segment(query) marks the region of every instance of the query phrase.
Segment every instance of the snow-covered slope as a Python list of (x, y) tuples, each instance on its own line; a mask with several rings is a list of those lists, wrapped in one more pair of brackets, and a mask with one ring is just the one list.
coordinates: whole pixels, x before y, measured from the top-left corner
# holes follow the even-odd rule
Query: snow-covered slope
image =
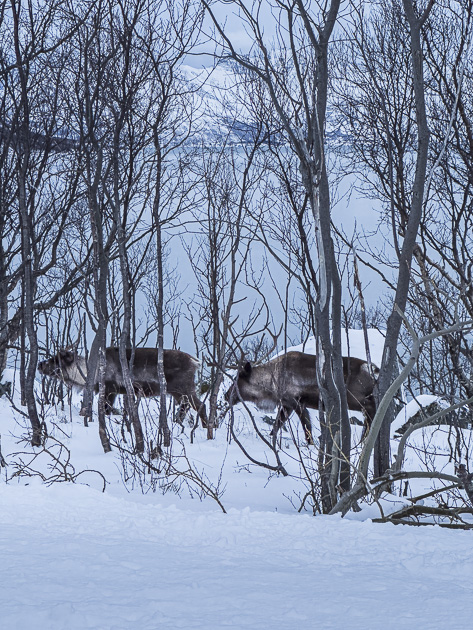
[[(220, 145), (224, 142), (228, 145), (238, 146), (253, 142), (258, 125), (258, 99), (262, 90), (258, 90), (258, 95), (251, 93), (256, 89), (233, 62), (220, 62), (217, 66), (199, 69), (186, 65), (180, 66), (180, 74), (183, 81), (189, 85), (194, 92), (194, 123), (196, 132), (192, 137), (191, 142), (202, 142), (208, 146)], [(346, 139), (329, 108), (327, 112), (326, 135), (331, 147), (346, 144)], [(273, 142), (286, 142), (280, 131), (271, 130)]]
[(471, 586), (473, 578), (473, 555), (470, 533), (445, 530), (405, 528), (345, 520), (335, 517), (318, 517), (243, 509), (200, 514), (179, 505), (166, 507), (158, 503), (140, 503), (110, 496), (83, 486), (68, 485), (19, 487), (0, 485), (0, 555), (2, 566), (0, 589), (0, 614), (3, 629), (15, 630), (155, 630), (195, 629), (308, 630), (321, 629), (384, 630), (468, 630), (473, 613)]
[[(349, 356), (362, 359), (366, 359), (366, 346), (364, 334), (362, 330), (349, 329), (348, 332), (342, 329), (342, 352), (343, 356)], [(378, 329), (370, 328), (367, 332), (371, 361), (379, 367), (381, 364), (384, 341), (384, 333)], [(296, 350), (311, 354), (315, 354), (316, 350), (314, 337), (309, 337), (305, 343), (290, 347), (287, 351)]]
[[(195, 472), (217, 495), (226, 513), (191, 480), (155, 478), (145, 469), (135, 476), (116, 448), (105, 456), (98, 439), (96, 422), (84, 428), (77, 396), (71, 409), (43, 408), (50, 437), (43, 453), (22, 441), (27, 420), (6, 401), (0, 398), (1, 449), (8, 465), (1, 470), (0, 493), (0, 621), (8, 630), (163, 630), (167, 628), (219, 630), (223, 628), (266, 630), (360, 629), (465, 630), (471, 626), (473, 565), (471, 533), (434, 527), (416, 528), (375, 524), (370, 519), (380, 516), (378, 505), (365, 505), (360, 513), (340, 517), (312, 516), (310, 511), (299, 511), (307, 486), (295, 446), (285, 433), (279, 455), (289, 474), (286, 478), (251, 464), (233, 440), (228, 444), (226, 424), (220, 428), (214, 441), (207, 441), (205, 431), (199, 428), (192, 444), (189, 430), (173, 426), (173, 454), (181, 469)], [(245, 410), (237, 409), (235, 419), (237, 435), (253, 458), (274, 465), (274, 457), (256, 436)], [(305, 466), (317, 467), (317, 451), (300, 441)], [(391, 495), (380, 501), (385, 513), (400, 507), (407, 499)], [(363, 345), (356, 332), (350, 335), (350, 353), (362, 356)], [(430, 446), (446, 442), (445, 435), (429, 427)], [(150, 401), (141, 409), (148, 422), (157, 415), (155, 402)], [(372, 333), (372, 360), (377, 363), (380, 339)], [(419, 466), (418, 445), (408, 458), (408, 464)], [(255, 416), (261, 430), (269, 434), (270, 428)], [(66, 473), (76, 483), (60, 482)], [(359, 440), (359, 427), (354, 427), (354, 441)], [(110, 426), (118, 426), (118, 419), (110, 418)], [(17, 389), (14, 401), (20, 410)]]

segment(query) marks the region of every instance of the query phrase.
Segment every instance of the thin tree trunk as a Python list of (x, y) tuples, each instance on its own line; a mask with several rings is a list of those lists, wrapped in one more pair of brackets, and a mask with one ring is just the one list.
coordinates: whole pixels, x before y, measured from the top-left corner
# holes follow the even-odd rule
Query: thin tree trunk
[(131, 348), (131, 325), (132, 315), (131, 292), (126, 244), (126, 233), (122, 221), (120, 210), (119, 179), (119, 149), (121, 121), (117, 124), (114, 142), (113, 173), (114, 184), (113, 207), (114, 219), (116, 226), (118, 249), (122, 287), (123, 313), (122, 328), (119, 341), (119, 356), (126, 393), (127, 408), (135, 434), (135, 448), (138, 453), (144, 453), (145, 442), (143, 431), (138, 412), (138, 403), (135, 399), (132, 376), (133, 368), (134, 352), (131, 350), (129, 361), (127, 355), (127, 349)]
[[(32, 446), (41, 446), (41, 425), (37, 411), (34, 393), (34, 386), (38, 355), (38, 347), (36, 331), (34, 320), (34, 306), (35, 284), (33, 274), (33, 244), (34, 240), (32, 218), (28, 212), (27, 193), (27, 173), (30, 156), (29, 133), (29, 109), (27, 85), (27, 80), (23, 66), (23, 62), (20, 45), (18, 7), (12, 2), (12, 9), (14, 28), (14, 42), (21, 89), (21, 110), (20, 137), (17, 143), (18, 173), (18, 201), (21, 231), (21, 250), (23, 271), (22, 284), (23, 316), (23, 323), (25, 335), (28, 340), (28, 357), (22, 392), (32, 427)], [(24, 358), (26, 361), (26, 347)]]
[(163, 259), (162, 223), (160, 215), (161, 203), (161, 198), (160, 193), (162, 177), (162, 160), (161, 149), (157, 126), (153, 129), (154, 137), (154, 142), (156, 154), (156, 168), (155, 191), (153, 206), (153, 219), (156, 236), (157, 276), (158, 289), (157, 304), (157, 348), (158, 352), (157, 369), (160, 394), (159, 434), (164, 447), (169, 447), (171, 443), (171, 435), (167, 419), (167, 387), (164, 370), (164, 282)]
[(107, 300), (108, 267), (109, 263), (107, 253), (104, 247), (102, 217), (98, 201), (98, 189), (101, 178), (102, 166), (102, 151), (98, 150), (96, 157), (95, 171), (92, 167), (91, 155), (87, 152), (86, 156), (89, 187), (88, 195), (91, 227), (93, 242), (94, 268), (93, 269), (95, 297), (94, 301), (97, 320), (97, 331), (91, 347), (87, 372), (86, 391), (84, 398), (84, 409), (86, 418), (92, 419), (92, 412), (93, 392), (97, 377), (99, 382), (98, 413), (99, 433), (104, 452), (112, 451), (107, 431), (105, 416), (105, 388), (104, 383), (105, 367), (106, 333), (108, 317)]
[[(9, 339), (8, 320), (8, 284), (6, 275), (5, 260), (5, 253), (3, 247), (3, 240), (0, 235), (0, 384), (3, 379), (3, 374), (7, 364)], [(3, 218), (5, 210), (0, 208), (0, 214)], [(0, 229), (0, 234), (3, 234), (3, 225)]]
[[(427, 122), (424, 87), (423, 62), (423, 55), (421, 41), (421, 28), (429, 13), (432, 5), (428, 7), (422, 16), (416, 17), (412, 0), (402, 0), (410, 29), (412, 64), (412, 73), (416, 110), (416, 119), (418, 134), (416, 169), (409, 218), (400, 255), (398, 276), (394, 304), (401, 312), (405, 311), (410, 283), (412, 260), (423, 209), (430, 134)], [(383, 397), (392, 382), (396, 366), (398, 342), (402, 320), (397, 309), (394, 307), (386, 326), (386, 337), (378, 385), (378, 401)], [(380, 476), (390, 467), (390, 426), (393, 418), (394, 408), (393, 403), (389, 408), (382, 425), (377, 440), (374, 455), (374, 477)]]

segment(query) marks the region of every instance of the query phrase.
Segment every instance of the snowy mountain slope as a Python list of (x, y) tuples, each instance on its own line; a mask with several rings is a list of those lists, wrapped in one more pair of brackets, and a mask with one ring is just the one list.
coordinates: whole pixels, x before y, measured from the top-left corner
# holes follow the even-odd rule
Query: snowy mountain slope
[[(237, 146), (252, 142), (256, 135), (257, 124), (254, 99), (251, 95), (251, 87), (245, 86), (245, 80), (238, 67), (229, 62), (220, 62), (217, 66), (199, 69), (186, 65), (180, 66), (181, 79), (195, 91), (194, 105), (195, 109), (194, 115), (197, 133), (191, 137), (193, 143), (198, 139), (208, 146), (220, 145), (224, 142), (228, 145)], [(331, 146), (339, 145), (347, 139), (329, 109), (327, 113), (326, 133), (327, 139)], [(273, 136), (273, 142), (286, 142), (278, 130)]]

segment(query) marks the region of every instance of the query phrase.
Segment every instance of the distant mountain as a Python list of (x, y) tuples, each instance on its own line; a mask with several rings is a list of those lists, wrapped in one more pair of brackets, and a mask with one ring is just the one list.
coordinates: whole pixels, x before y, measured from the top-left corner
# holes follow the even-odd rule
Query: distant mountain
[[(248, 86), (247, 77), (241, 74), (235, 66), (228, 62), (221, 63), (214, 68), (197, 69), (188, 65), (180, 66), (180, 76), (184, 93), (188, 92), (193, 100), (193, 110), (192, 119), (193, 131), (189, 142), (203, 144), (207, 146), (239, 146), (252, 143), (259, 132), (255, 101)], [(42, 150), (46, 147), (55, 152), (69, 152), (76, 148), (78, 141), (77, 135), (72, 129), (66, 128), (60, 136), (48, 137), (41, 130), (29, 132), (28, 140), (34, 149)], [(342, 133), (328, 110), (327, 119), (327, 138), (333, 148), (334, 144), (341, 146), (347, 142), (348, 137)], [(19, 134), (10, 130), (8, 122), (0, 120), (0, 142), (16, 143), (21, 141)], [(287, 140), (281, 130), (276, 125), (271, 132), (272, 143), (285, 144)], [(187, 134), (186, 120), (182, 121), (182, 133)], [(258, 139), (267, 142), (268, 138)]]
[(206, 68), (199, 70), (189, 66), (182, 66), (181, 71), (183, 78), (191, 83), (195, 91), (194, 99), (197, 112), (196, 123), (198, 130), (198, 136), (206, 144), (212, 145), (225, 143), (229, 145), (246, 144), (253, 140), (257, 131), (256, 119), (246, 104), (248, 96), (242, 83), (242, 79), (229, 63), (223, 63), (214, 68)]
[[(251, 94), (243, 83), (244, 76), (240, 74), (233, 64), (227, 62), (220, 64), (214, 68), (208, 68), (198, 69), (185, 65), (181, 67), (181, 74), (185, 81), (190, 82), (195, 90), (195, 104), (197, 111), (197, 125), (199, 129), (197, 135), (206, 144), (210, 145), (221, 144), (225, 142), (229, 145), (247, 144), (253, 141), (257, 132), (257, 121), (252, 106)], [(341, 148), (349, 141), (349, 136), (341, 130), (339, 125), (329, 108), (327, 113), (326, 130), (327, 141), (334, 147)], [(272, 138), (273, 142), (281, 143), (286, 141), (283, 135), (278, 129), (274, 129)]]

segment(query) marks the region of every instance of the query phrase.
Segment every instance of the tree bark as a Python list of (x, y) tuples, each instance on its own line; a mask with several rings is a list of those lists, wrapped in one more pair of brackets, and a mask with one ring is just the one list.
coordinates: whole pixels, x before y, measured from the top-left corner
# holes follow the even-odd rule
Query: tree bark
[[(30, 129), (30, 119), (27, 79), (24, 68), (20, 42), (20, 22), (19, 7), (12, 1), (12, 10), (14, 29), (14, 41), (21, 91), (19, 132), (21, 140), (16, 144), (17, 159), (18, 203), (21, 231), (22, 280), (23, 324), (28, 342), (28, 357), (22, 392), (32, 427), (32, 446), (41, 446), (42, 431), (35, 400), (34, 386), (38, 355), (38, 346), (34, 315), (35, 282), (33, 275), (34, 236), (33, 231), (33, 222), (28, 209), (27, 192), (27, 177), (30, 155), (29, 133)], [(34, 213), (34, 202), (32, 206)]]
[[(428, 17), (432, 4), (429, 4), (423, 15), (416, 17), (413, 0), (402, 0), (410, 31), (411, 65), (415, 99), (417, 134), (418, 132), (416, 167), (409, 217), (400, 254), (398, 275), (393, 309), (387, 323), (386, 336), (378, 385), (378, 401), (383, 397), (391, 384), (395, 370), (397, 355), (397, 347), (402, 320), (399, 311), (404, 312), (406, 307), (411, 277), (412, 260), (423, 209), (430, 134), (428, 125), (426, 112), (421, 34), (422, 25)], [(393, 417), (393, 409), (392, 405), (386, 414), (377, 441), (374, 456), (374, 476), (380, 476), (390, 467), (390, 427)]]

